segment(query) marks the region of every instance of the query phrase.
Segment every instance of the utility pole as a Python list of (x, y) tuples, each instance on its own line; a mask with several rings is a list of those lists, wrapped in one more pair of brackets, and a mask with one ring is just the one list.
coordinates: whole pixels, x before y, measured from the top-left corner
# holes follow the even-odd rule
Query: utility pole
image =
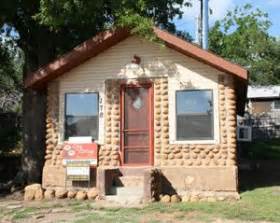
[(210, 0), (198, 0), (200, 3), (200, 7), (199, 14), (196, 18), (196, 32), (195, 42), (201, 46), (202, 48), (207, 50), (208, 48), (208, 41), (209, 23), (209, 8), (208, 1)]
[(202, 48), (206, 50), (208, 49), (208, 40), (209, 24), (209, 10), (208, 1), (210, 0), (204, 0), (200, 1), (202, 2)]

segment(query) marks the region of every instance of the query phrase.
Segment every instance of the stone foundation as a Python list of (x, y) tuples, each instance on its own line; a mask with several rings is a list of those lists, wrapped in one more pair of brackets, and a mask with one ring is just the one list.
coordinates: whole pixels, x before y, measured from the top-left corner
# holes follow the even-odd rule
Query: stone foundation
[(151, 185), (152, 197), (154, 201), (170, 202), (173, 195), (179, 196), (182, 200), (186, 202), (195, 201), (213, 201), (234, 200), (238, 200), (239, 196), (237, 192), (237, 167), (167, 167), (163, 167), (159, 169), (152, 169), (151, 174)]
[(176, 191), (179, 195), (183, 195), (190, 191), (204, 191), (237, 192), (237, 167), (188, 167), (176, 168), (168, 167), (166, 168), (161, 168), (160, 170), (163, 177), (162, 182), (162, 193), (167, 194), (172, 193), (172, 191)]
[(181, 196), (182, 200), (182, 202), (190, 202), (205, 201), (209, 202), (224, 201), (235, 201), (240, 199), (240, 197), (238, 193), (236, 192), (230, 192), (204, 191), (190, 191)]
[(39, 184), (33, 184), (25, 187), (24, 192), (24, 200), (26, 201), (39, 200), (63, 199), (67, 198), (69, 199), (86, 200), (86, 199), (93, 200), (100, 200), (104, 199), (100, 195), (98, 190), (94, 187), (93, 188), (89, 188), (86, 190), (81, 190), (67, 189), (63, 187), (49, 188), (45, 189)]
[(49, 166), (45, 165), (43, 169), (43, 173), (42, 186), (44, 188), (50, 188), (61, 187), (65, 187), (65, 168), (61, 166), (62, 167), (54, 166)]

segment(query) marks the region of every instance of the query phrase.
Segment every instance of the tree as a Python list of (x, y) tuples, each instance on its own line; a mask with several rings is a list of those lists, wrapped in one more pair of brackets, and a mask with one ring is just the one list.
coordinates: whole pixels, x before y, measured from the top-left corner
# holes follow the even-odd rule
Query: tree
[(0, 59), (1, 63), (0, 70), (0, 112), (18, 112), (21, 110), (20, 108), (22, 92), (22, 74), (23, 56), (22, 52), (16, 43), (16, 36), (10, 37), (9, 33), (13, 30), (9, 27), (5, 26), (2, 30), (2, 34), (0, 36)]
[[(133, 1), (127, 0), (96, 0), (92, 1), (84, 0), (74, 0), (76, 1), (64, 0), (57, 1), (45, 0), (36, 1), (30, 0), (2, 0), (0, 7), (0, 26), (5, 24), (16, 29), (19, 35), (17, 42), (18, 46), (23, 50), (25, 59), (23, 80), (29, 72), (36, 70), (40, 66), (49, 62), (59, 55), (70, 49), (74, 46), (101, 31), (115, 25), (131, 25), (135, 27), (136, 32), (143, 32), (147, 34), (149, 27), (153, 22), (158, 26), (168, 29), (170, 31), (175, 31), (175, 25), (171, 22), (173, 18), (182, 16), (181, 6), (184, 4), (184, 0), (137, 0)], [(24, 134), (23, 142), (24, 147), (23, 154), (23, 167), (28, 183), (40, 181), (44, 159), (44, 152), (46, 96), (46, 91), (37, 91), (30, 89), (25, 89), (23, 99), (23, 117)]]
[(210, 31), (209, 36), (209, 49), (223, 57), (228, 59), (233, 62), (244, 66), (250, 70), (250, 82), (253, 84), (275, 84), (280, 83), (279, 69), (280, 55), (280, 43), (268, 34), (268, 30), (271, 25), (267, 14), (258, 9), (254, 10), (252, 6), (247, 4), (243, 7), (236, 7), (233, 11), (229, 11), (224, 19), (220, 21), (217, 21)]

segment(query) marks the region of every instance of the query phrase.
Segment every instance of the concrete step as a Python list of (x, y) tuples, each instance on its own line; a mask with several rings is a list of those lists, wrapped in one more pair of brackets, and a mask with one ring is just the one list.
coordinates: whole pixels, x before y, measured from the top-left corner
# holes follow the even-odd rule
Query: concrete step
[(150, 170), (152, 168), (150, 167), (121, 167), (118, 169), (120, 174), (123, 176), (143, 176), (145, 172)]
[(144, 194), (144, 188), (142, 187), (136, 186), (138, 187), (133, 187), (129, 186), (131, 187), (111, 187), (110, 190), (110, 194), (114, 195), (125, 196), (143, 196)]
[(135, 195), (124, 196), (122, 195), (107, 195), (106, 197), (106, 201), (107, 201), (123, 205), (135, 205), (142, 204), (143, 202), (143, 196)]
[(115, 186), (131, 187), (138, 187), (136, 186), (141, 187), (139, 186), (143, 187), (144, 183), (144, 177), (138, 176), (122, 176), (118, 177), (118, 178), (116, 182), (118, 184)]

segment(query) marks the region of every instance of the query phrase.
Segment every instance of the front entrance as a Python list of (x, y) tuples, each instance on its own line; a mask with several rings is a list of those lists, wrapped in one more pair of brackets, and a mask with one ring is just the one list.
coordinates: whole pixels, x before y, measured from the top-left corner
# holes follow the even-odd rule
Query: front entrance
[(148, 84), (144, 84), (130, 85), (122, 85), (121, 90), (121, 118), (122, 116), (121, 125), (121, 140), (122, 162), (123, 165), (152, 165), (153, 159), (153, 128), (152, 111), (153, 105), (152, 84)]

